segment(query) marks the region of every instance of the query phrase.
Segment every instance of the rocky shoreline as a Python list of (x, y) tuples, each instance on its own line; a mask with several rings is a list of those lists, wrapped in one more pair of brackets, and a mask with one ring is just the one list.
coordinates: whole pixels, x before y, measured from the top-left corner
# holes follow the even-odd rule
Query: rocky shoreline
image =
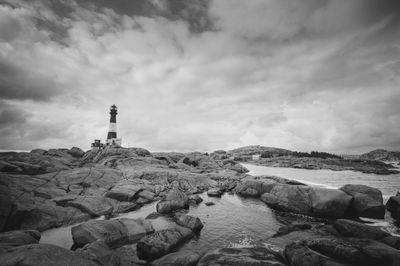
[[(84, 152), (77, 148), (44, 151), (36, 150), (29, 153), (1, 153), (0, 159), (0, 265), (317, 265), (400, 265), (400, 237), (394, 236), (377, 227), (361, 223), (359, 217), (382, 219), (387, 209), (395, 220), (400, 218), (400, 195), (392, 196), (385, 207), (380, 190), (363, 185), (347, 185), (339, 189), (331, 189), (308, 186), (297, 181), (271, 176), (249, 176), (246, 169), (235, 161), (227, 158), (221, 151), (209, 154), (195, 153), (152, 153), (142, 148), (108, 148), (96, 153)], [(253, 197), (264, 202), (270, 207), (281, 212), (295, 213), (317, 218), (316, 222), (310, 223), (305, 219), (301, 222), (289, 223), (278, 230), (274, 236), (264, 241), (267, 245), (262, 246), (234, 248), (221, 247), (213, 250), (183, 251), (181, 247), (200, 232), (205, 226), (199, 218), (188, 215), (186, 210), (197, 204), (204, 204), (198, 194), (206, 191), (209, 196), (219, 197), (224, 193), (233, 193), (243, 197)], [(74, 243), (70, 250), (52, 245), (39, 243), (41, 232), (51, 228), (77, 223), (71, 230)], [(136, 210), (151, 202), (157, 202), (156, 213), (140, 219), (121, 218), (100, 220), (94, 219), (102, 216), (110, 218), (122, 213)], [(153, 220), (167, 217), (173, 221), (170, 226), (159, 230), (153, 226)]]
[(332, 159), (310, 158), (301, 158), (289, 156), (281, 156), (283, 157), (269, 158), (262, 158), (256, 161), (252, 160), (246, 160), (246, 163), (250, 163), (262, 166), (276, 167), (295, 168), (314, 170), (317, 169), (324, 169), (336, 171), (342, 171), (346, 170), (362, 172), (362, 173), (384, 175), (395, 174), (400, 173), (400, 171), (395, 169), (393, 165), (389, 164), (379, 161), (374, 160), (358, 159)]

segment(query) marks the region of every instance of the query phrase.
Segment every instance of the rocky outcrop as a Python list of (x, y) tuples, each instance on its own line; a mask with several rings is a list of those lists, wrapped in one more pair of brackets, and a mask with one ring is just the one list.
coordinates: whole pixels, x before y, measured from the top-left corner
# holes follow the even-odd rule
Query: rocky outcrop
[(216, 265), (242, 265), (246, 266), (255, 265), (264, 265), (283, 266), (285, 265), (280, 258), (273, 253), (269, 250), (265, 248), (261, 247), (254, 247), (252, 248), (222, 248), (211, 251), (205, 254), (200, 260), (197, 265), (199, 266)]
[(182, 209), (187, 209), (189, 206), (189, 200), (186, 194), (181, 191), (178, 189), (174, 189), (164, 196), (160, 202), (158, 202), (156, 208), (157, 208), (157, 212), (162, 213), (170, 213), (177, 210)]
[(194, 217), (189, 215), (183, 214), (176, 214), (174, 218), (175, 221), (178, 225), (189, 228), (190, 229), (195, 233), (199, 233), (203, 227), (203, 225), (201, 221), (198, 217)]
[(261, 195), (261, 200), (273, 208), (282, 211), (290, 212), (318, 217), (331, 218), (341, 218), (346, 217), (349, 209), (352, 198), (341, 190), (296, 185), (289, 185), (276, 183), (278, 184), (273, 184), (271, 190)]
[(74, 252), (57, 246), (46, 244), (31, 244), (7, 249), (6, 252), (0, 252), (0, 259), (1, 265), (13, 266), (17, 266), (21, 265), (28, 266), (47, 265), (51, 266), (62, 265), (87, 266), (96, 266), (97, 264), (80, 256), (80, 255)]
[(187, 228), (179, 226), (169, 229), (161, 230), (149, 235), (142, 238), (140, 240), (137, 244), (137, 249), (139, 258), (150, 260), (158, 258), (163, 256), (169, 253), (174, 249), (181, 245), (193, 237), (194, 235), (193, 231)]
[(154, 233), (154, 229), (149, 221), (142, 219), (131, 219), (121, 218), (123, 219), (109, 220), (93, 220), (76, 226), (71, 229), (75, 249), (98, 240), (103, 240), (111, 247), (116, 247), (137, 242), (141, 238), (148, 234)]
[(357, 217), (363, 217), (379, 219), (383, 219), (385, 214), (385, 207), (383, 204), (383, 200), (381, 191), (375, 188), (370, 187), (365, 185), (355, 185), (349, 184), (339, 188), (347, 194), (353, 197), (352, 207), (355, 213), (353, 214)]

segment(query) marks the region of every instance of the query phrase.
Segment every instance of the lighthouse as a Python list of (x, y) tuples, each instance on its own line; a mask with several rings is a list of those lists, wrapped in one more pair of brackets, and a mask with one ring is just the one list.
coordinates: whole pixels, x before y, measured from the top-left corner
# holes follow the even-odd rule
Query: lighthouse
[(121, 138), (117, 138), (117, 130), (116, 121), (117, 111), (117, 107), (115, 104), (110, 107), (110, 117), (108, 134), (107, 135), (106, 146), (121, 146)]

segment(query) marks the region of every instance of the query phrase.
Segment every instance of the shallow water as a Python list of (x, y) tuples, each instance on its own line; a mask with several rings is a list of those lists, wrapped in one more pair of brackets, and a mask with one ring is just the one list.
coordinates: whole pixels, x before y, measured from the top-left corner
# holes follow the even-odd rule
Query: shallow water
[[(255, 244), (261, 243), (261, 240), (272, 236), (282, 224), (279, 220), (279, 213), (274, 212), (258, 199), (246, 198), (242, 198), (236, 195), (225, 194), (220, 198), (208, 197), (206, 193), (200, 194), (204, 201), (200, 204), (196, 206), (190, 206), (188, 214), (199, 218), (203, 222), (204, 226), (199, 236), (189, 242), (183, 249), (206, 249), (219, 247), (246, 246), (251, 246)], [(61, 246), (69, 249), (72, 245), (71, 229), (73, 226), (50, 229), (42, 233), (41, 243), (49, 243)], [(149, 214), (156, 211), (156, 203), (152, 203), (147, 205), (136, 211), (120, 215), (114, 218), (144, 218)], [(173, 223), (169, 218), (162, 217), (154, 220), (150, 220), (156, 230), (167, 228)], [(216, 204), (208, 207), (204, 203), (210, 200)]]
[[(253, 246), (272, 236), (279, 227), (290, 220), (303, 218), (273, 211), (258, 199), (250, 198), (244, 198), (234, 195), (224, 194), (221, 198), (209, 197), (204, 193), (199, 195), (205, 200), (197, 206), (190, 206), (188, 214), (200, 218), (204, 225), (200, 235), (185, 245), (182, 249), (189, 250), (203, 250), (221, 247), (230, 247)], [(400, 174), (382, 176), (349, 171), (313, 170), (286, 168), (268, 167), (244, 164), (250, 171), (250, 175), (274, 175), (297, 180), (309, 184), (338, 188), (346, 184), (363, 184), (375, 187), (381, 190), (385, 199), (400, 190)], [(49, 243), (61, 246), (69, 249), (72, 245), (71, 226), (47, 230), (42, 233), (41, 243)], [(156, 202), (147, 205), (136, 211), (120, 215), (114, 218), (144, 218), (149, 214), (156, 211)], [(171, 219), (167, 217), (161, 217), (151, 221), (157, 231), (173, 225)], [(389, 232), (399, 233), (398, 228), (394, 226), (389, 217), (384, 220), (375, 221), (375, 225), (384, 225)], [(209, 200), (216, 204), (212, 206), (204, 205)]]

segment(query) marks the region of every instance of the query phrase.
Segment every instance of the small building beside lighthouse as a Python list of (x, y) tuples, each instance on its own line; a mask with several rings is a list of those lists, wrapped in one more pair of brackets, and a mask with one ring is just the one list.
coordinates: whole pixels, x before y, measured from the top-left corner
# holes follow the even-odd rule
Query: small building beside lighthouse
[(117, 138), (117, 128), (116, 121), (117, 111), (117, 107), (115, 104), (110, 107), (110, 115), (109, 128), (106, 141), (106, 146), (121, 146), (121, 142), (122, 142), (121, 138)]

